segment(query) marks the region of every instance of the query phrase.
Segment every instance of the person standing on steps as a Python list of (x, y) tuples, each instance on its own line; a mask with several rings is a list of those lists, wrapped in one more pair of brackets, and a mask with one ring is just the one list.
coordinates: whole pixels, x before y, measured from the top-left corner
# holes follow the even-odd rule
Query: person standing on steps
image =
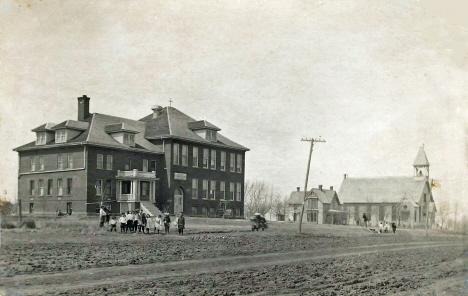
[(163, 222), (165, 230), (165, 233), (168, 234), (169, 234), (171, 219), (170, 221), (169, 213), (166, 213), (165, 218), (164, 216)]
[(178, 229), (179, 235), (183, 235), (183, 231), (185, 227), (185, 220), (184, 216), (182, 212), (180, 212), (177, 222)]

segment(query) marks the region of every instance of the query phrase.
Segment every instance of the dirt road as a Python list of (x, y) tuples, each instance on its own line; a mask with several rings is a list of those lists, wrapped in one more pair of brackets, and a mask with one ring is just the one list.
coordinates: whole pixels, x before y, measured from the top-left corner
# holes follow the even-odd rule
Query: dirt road
[[(84, 270), (36, 275), (20, 275), (3, 279), (3, 285), (19, 295), (147, 295), (193, 294), (198, 295), (210, 294), (225, 295), (237, 295), (239, 291), (232, 287), (229, 292), (222, 287), (222, 281), (216, 281), (221, 287), (208, 292), (205, 288), (193, 291), (193, 285), (183, 282), (192, 278), (195, 282), (207, 277), (219, 276), (228, 273), (231, 283), (238, 281), (246, 283), (243, 274), (260, 270), (268, 270), (273, 267), (280, 270), (285, 266), (294, 266), (293, 270), (302, 264), (311, 265), (312, 261), (334, 263), (346, 259), (371, 261), (375, 259), (369, 256), (376, 256), (383, 261), (387, 258), (398, 258), (406, 252), (426, 254), (431, 254), (432, 250), (438, 250), (437, 258), (444, 261), (439, 252), (463, 254), (463, 244), (459, 242), (438, 242), (426, 242), (402, 243), (354, 247), (350, 248), (334, 248), (306, 251), (301, 251), (222, 257), (207, 259), (183, 260), (172, 262), (127, 266), (120, 266), (97, 268), (89, 268)], [(282, 293), (302, 291), (300, 286), (287, 284), (282, 288)], [(251, 288), (239, 293), (257, 293), (261, 295), (274, 294), (280, 290), (270, 291), (266, 294), (256, 287)], [(322, 290), (331, 284), (326, 281), (321, 286), (314, 284), (316, 289)], [(350, 285), (359, 283), (352, 283), (352, 277), (344, 282)], [(128, 287), (128, 283), (142, 283), (134, 287)], [(321, 278), (327, 278), (327, 273), (315, 275)], [(157, 285), (157, 292), (147, 290)], [(183, 286), (183, 289), (173, 289), (178, 285)], [(372, 274), (368, 274), (371, 278), (365, 279), (372, 282)], [(308, 291), (305, 284), (302, 292)], [(269, 284), (276, 285), (277, 283), (270, 281)], [(346, 266), (354, 264), (349, 261)], [(118, 294), (126, 289), (126, 293)], [(354, 277), (359, 277), (358, 271)], [(395, 265), (396, 272), (399, 267)], [(345, 272), (342, 268), (338, 271)], [(263, 280), (261, 275), (258, 280)]]

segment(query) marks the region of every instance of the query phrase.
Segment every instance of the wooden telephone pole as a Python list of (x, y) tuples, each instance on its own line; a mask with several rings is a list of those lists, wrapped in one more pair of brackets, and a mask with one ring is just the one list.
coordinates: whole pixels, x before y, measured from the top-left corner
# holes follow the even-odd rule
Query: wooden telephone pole
[(309, 141), (311, 145), (310, 148), (307, 170), (305, 182), (304, 193), (304, 197), (300, 214), (299, 218), (298, 233), (301, 234), (302, 224), (303, 215), (305, 206), (307, 191), (308, 180), (310, 165), (313, 148), (315, 142), (325, 142), (327, 141), (323, 140), (319, 137), (318, 139), (312, 139), (314, 138), (306, 139), (301, 139), (301, 141)]

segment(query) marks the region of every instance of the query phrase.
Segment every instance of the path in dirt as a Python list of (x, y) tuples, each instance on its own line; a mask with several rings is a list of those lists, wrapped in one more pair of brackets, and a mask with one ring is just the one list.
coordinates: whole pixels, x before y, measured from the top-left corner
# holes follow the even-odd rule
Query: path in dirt
[(329, 249), (309, 251), (301, 251), (244, 256), (234, 256), (209, 259), (165, 262), (135, 266), (122, 266), (99, 268), (92, 268), (83, 270), (36, 275), (21, 275), (3, 279), (2, 285), (20, 293), (17, 295), (50, 295), (62, 291), (70, 291), (87, 288), (97, 288), (117, 284), (124, 276), (126, 281), (139, 281), (178, 277), (199, 274), (208, 274), (274, 265), (286, 264), (311, 260), (318, 260), (383, 252), (395, 252), (403, 250), (427, 248), (444, 246), (449, 247), (462, 247), (462, 243), (427, 242), (423, 245), (419, 243), (404, 243), (368, 246), (364, 246), (351, 248)]

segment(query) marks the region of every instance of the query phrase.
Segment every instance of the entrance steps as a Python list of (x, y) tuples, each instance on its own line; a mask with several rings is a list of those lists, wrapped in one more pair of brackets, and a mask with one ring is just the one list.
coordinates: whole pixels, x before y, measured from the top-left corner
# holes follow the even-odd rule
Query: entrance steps
[(140, 203), (140, 207), (143, 211), (143, 212), (152, 216), (152, 217), (156, 217), (160, 215), (163, 216), (163, 214), (161, 210), (152, 203), (148, 201), (141, 201)]

